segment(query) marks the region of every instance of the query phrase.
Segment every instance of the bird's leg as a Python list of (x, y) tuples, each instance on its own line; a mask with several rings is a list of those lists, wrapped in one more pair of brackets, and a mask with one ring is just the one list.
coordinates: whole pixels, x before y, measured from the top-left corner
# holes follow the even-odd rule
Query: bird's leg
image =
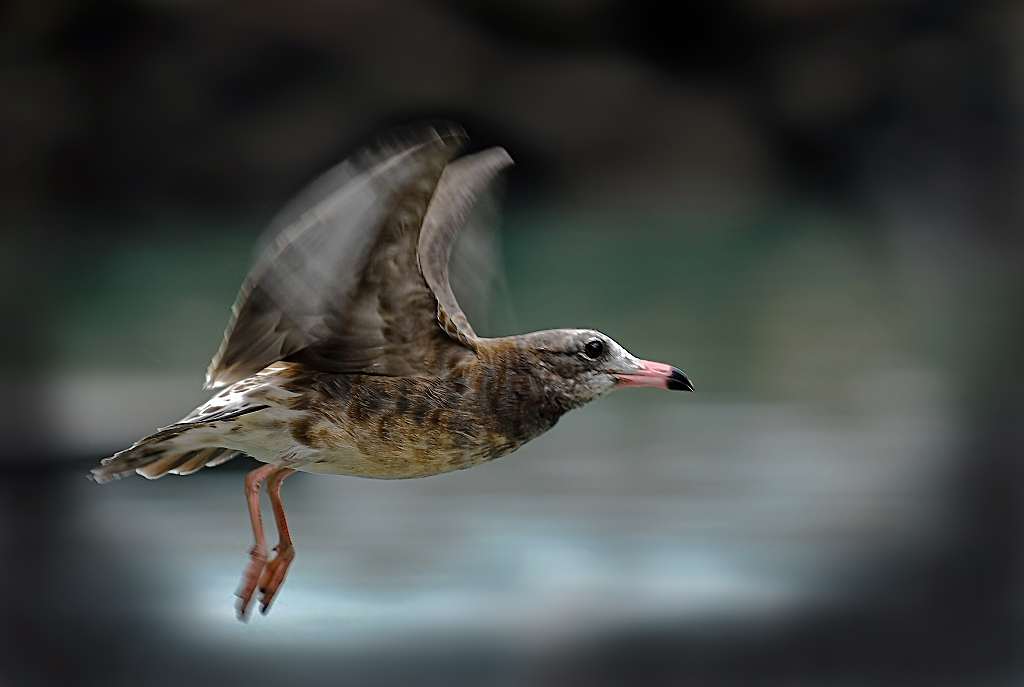
[(267, 561), (267, 552), (259, 505), (259, 489), (266, 476), (279, 468), (276, 466), (267, 464), (249, 472), (244, 479), (246, 496), (253, 528), (255, 543), (250, 553), (250, 561), (244, 573), (241, 585), (236, 593), (239, 598), (237, 609), (239, 619), (244, 620), (251, 597), (260, 579), (260, 576)]
[(267, 479), (267, 488), (279, 536), (279, 544), (275, 547), (276, 555), (266, 566), (260, 580), (259, 587), (261, 594), (261, 613), (266, 613), (278, 589), (281, 584), (294, 557), (294, 552), (285, 516), (283, 505), (280, 498), (280, 486), (285, 477), (293, 473), (293, 469), (282, 467), (273, 472)]

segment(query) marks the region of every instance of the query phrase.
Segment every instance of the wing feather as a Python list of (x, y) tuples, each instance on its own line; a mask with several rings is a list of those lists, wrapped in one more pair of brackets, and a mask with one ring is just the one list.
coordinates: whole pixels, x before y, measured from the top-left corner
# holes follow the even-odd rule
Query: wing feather
[[(385, 349), (386, 339), (371, 314), (358, 306), (368, 267), (373, 264), (374, 253), (389, 243), (381, 237), (394, 225), (418, 227), (427, 203), (447, 162), (455, 155), (465, 139), (463, 131), (453, 126), (439, 130), (431, 128), (380, 145), (350, 159), (323, 175), (284, 210), (271, 226), (272, 238), (239, 292), (223, 342), (208, 370), (206, 387), (215, 388), (244, 379), (272, 363), (293, 356), (319, 343), (335, 354), (333, 369), (368, 372)], [(422, 209), (417, 216), (416, 198), (421, 198)]]
[(464, 133), (455, 126), (439, 130), (430, 128), (352, 158), (321, 177), (285, 209), (271, 227), (271, 237), (236, 300), (222, 346), (211, 363), (207, 376), (207, 388), (237, 382), (280, 360), (299, 362), (327, 372), (431, 377), (472, 352), (476, 336), (452, 292), (448, 278), (448, 263), (455, 237), (476, 201), (497, 173), (512, 163), (504, 149), (495, 148), (450, 162), (464, 141)]
[(454, 296), (449, 281), (449, 262), (456, 235), (465, 222), (477, 198), (487, 187), (498, 173), (512, 164), (512, 159), (503, 148), (497, 147), (458, 159), (447, 166), (442, 174), (424, 218), (418, 244), (419, 265), (423, 276), (437, 300), (437, 318), (443, 329), (451, 336), (469, 345), (476, 339), (476, 334)]

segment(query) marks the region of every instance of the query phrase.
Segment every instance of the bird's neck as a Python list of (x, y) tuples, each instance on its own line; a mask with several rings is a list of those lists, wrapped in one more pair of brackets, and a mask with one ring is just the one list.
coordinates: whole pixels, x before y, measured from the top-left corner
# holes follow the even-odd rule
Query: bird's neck
[(471, 386), (475, 389), (481, 402), (493, 417), (499, 431), (513, 441), (524, 442), (536, 437), (551, 428), (562, 414), (571, 409), (560, 394), (556, 393), (555, 379), (548, 379), (550, 374), (519, 337), (506, 337), (498, 339), (478, 339)]

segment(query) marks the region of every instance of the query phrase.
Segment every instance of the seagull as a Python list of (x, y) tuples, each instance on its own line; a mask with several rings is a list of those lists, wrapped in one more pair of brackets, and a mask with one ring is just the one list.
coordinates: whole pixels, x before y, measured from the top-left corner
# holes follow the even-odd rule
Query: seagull
[[(592, 329), (557, 329), (499, 338), (482, 338), (475, 333), (449, 286), (448, 263), (456, 236), (477, 199), (513, 160), (500, 146), (457, 158), (468, 137), (455, 125), (419, 126), (377, 141), (320, 177), (287, 207), (267, 231), (272, 237), (241, 287), (222, 343), (207, 371), (205, 388), (220, 389), (210, 400), (181, 419), (102, 461), (90, 474), (95, 481), (106, 482), (135, 472), (151, 480), (169, 474), (187, 475), (245, 453), (264, 464), (245, 476), (244, 485), (255, 541), (237, 593), (237, 616), (245, 621), (255, 591), (259, 589), (261, 612), (266, 614), (295, 556), (280, 496), (281, 482), (295, 471), (389, 479), (417, 478), (468, 468), (506, 455), (552, 428), (562, 415), (618, 387), (645, 386), (692, 391), (694, 386), (682, 371), (669, 365), (636, 358), (608, 336)], [(280, 540), (269, 558), (257, 495), (265, 482)]]

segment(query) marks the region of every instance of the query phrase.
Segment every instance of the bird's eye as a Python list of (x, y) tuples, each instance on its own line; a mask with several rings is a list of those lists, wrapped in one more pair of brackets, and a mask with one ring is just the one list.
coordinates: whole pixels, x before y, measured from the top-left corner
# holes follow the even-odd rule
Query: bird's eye
[(595, 339), (586, 343), (584, 347), (584, 352), (586, 356), (592, 359), (597, 359), (604, 353), (605, 349), (604, 343), (599, 340)]

